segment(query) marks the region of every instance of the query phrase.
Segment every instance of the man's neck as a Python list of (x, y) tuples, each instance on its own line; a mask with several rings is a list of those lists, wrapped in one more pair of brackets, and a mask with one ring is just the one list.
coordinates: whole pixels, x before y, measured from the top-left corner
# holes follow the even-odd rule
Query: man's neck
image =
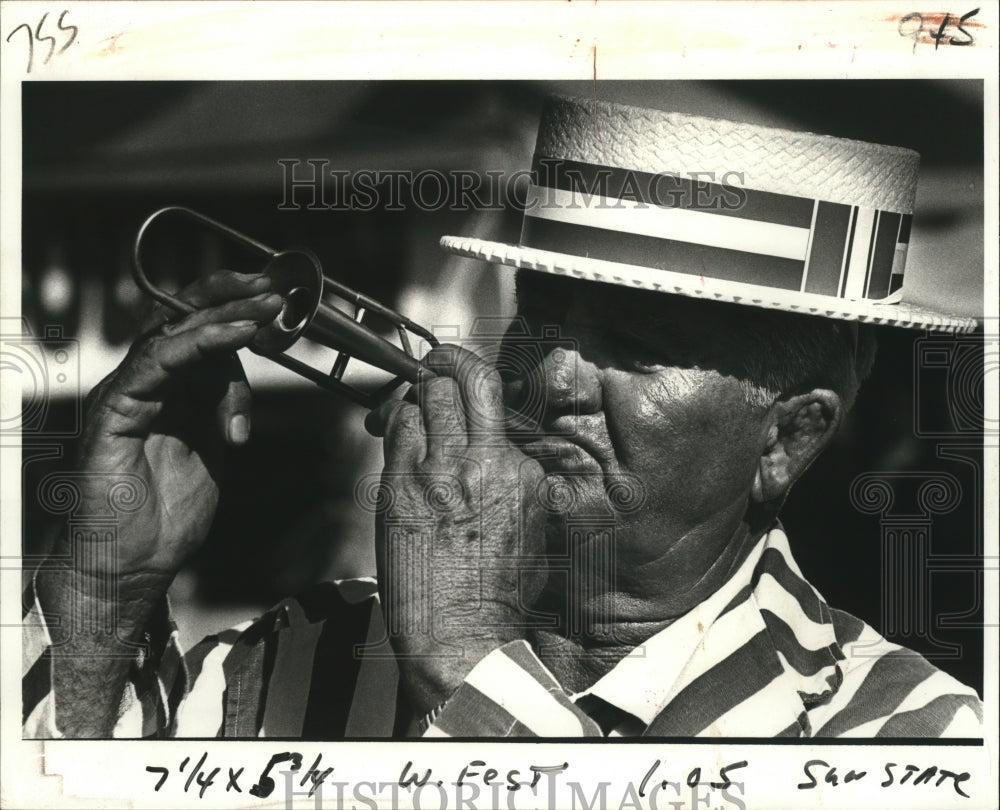
[[(567, 610), (571, 603), (563, 590), (548, 590), (537, 607), (543, 612), (557, 615), (557, 627), (533, 628), (528, 638), (539, 657), (568, 692), (584, 691), (606, 674), (637, 646), (663, 630), (721, 588), (734, 575), (764, 532), (741, 522), (729, 535), (720, 554), (702, 557), (701, 564), (693, 564), (689, 554), (682, 561), (665, 554), (663, 565), (650, 568), (666, 588), (654, 590), (651, 597), (637, 596), (636, 589), (627, 586), (638, 579), (629, 571), (619, 570), (615, 582), (621, 584), (616, 591), (602, 594), (594, 603), (602, 606), (574, 620), (587, 628), (584, 632), (570, 632), (571, 620)], [(672, 576), (678, 571), (685, 571), (684, 581), (672, 582)], [(668, 601), (657, 597), (664, 591), (673, 595)], [(701, 544), (694, 542), (675, 545), (698, 548)]]

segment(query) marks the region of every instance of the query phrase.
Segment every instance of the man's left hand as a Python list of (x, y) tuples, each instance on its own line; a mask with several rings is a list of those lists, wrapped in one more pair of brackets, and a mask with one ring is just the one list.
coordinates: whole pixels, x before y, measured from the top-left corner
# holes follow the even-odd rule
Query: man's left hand
[(383, 504), (376, 521), (376, 546), (379, 586), (389, 634), (406, 687), (417, 711), (423, 714), (447, 699), (479, 660), (493, 650), (525, 635), (525, 609), (537, 599), (547, 576), (541, 554), (544, 544), (544, 515), (534, 494), (544, 474), (538, 462), (522, 454), (506, 437), (502, 384), (498, 372), (467, 350), (447, 343), (432, 350), (422, 362), (435, 375), (412, 387), (404, 400), (389, 401), (371, 413), (365, 423), (371, 434), (384, 437)]

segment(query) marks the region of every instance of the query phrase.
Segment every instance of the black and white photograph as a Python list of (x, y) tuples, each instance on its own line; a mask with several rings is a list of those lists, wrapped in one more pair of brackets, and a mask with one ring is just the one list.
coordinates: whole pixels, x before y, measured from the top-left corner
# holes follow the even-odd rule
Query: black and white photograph
[[(16, 133), (4, 126), (4, 207), (20, 214), (3, 254), (3, 734), (68, 796), (136, 807), (657, 807), (835, 807), (987, 807), (995, 797), (996, 643), (996, 81), (972, 70), (689, 74), (666, 71), (599, 78), (597, 44), (575, 43), (594, 74), (503, 76), (466, 50), (452, 75), (255, 75), (40, 75), (80, 38), (86, 4), (35, 15), (4, 3), (5, 71), (17, 55), (23, 75), (3, 92), (20, 106)], [(971, 53), (997, 13), (895, 14), (885, 48)], [(127, 31), (100, 41), (110, 60), (128, 49)], [(9, 195), (9, 156), (18, 158), (17, 200)], [(28, 807), (23, 792), (9, 788), (3, 807)]]

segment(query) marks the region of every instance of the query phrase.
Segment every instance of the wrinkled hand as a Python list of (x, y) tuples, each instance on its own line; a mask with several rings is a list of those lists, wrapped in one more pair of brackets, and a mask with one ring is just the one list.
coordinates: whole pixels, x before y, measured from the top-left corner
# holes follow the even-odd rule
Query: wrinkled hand
[(377, 514), (376, 541), (379, 585), (391, 641), (413, 704), (422, 713), (445, 701), (479, 659), (505, 643), (524, 636), (524, 608), (534, 603), (547, 577), (542, 565), (543, 517), (534, 492), (544, 473), (539, 465), (505, 439), (502, 387), (498, 373), (468, 350), (444, 344), (432, 350), (422, 363), (436, 375), (413, 386), (403, 401), (390, 401), (370, 414), (365, 425), (374, 436), (384, 436), (383, 494), (389, 506)]
[[(280, 310), (281, 298), (268, 292), (271, 284), (267, 278), (220, 272), (185, 289), (179, 296), (200, 311), (168, 323), (169, 311), (157, 309), (122, 364), (88, 396), (77, 476), (80, 514), (108, 514), (110, 487), (131, 477), (140, 478), (147, 493), (130, 504), (133, 510), (118, 513), (116, 547), (108, 548), (100, 535), (81, 540), (85, 546), (73, 549), (65, 532), (35, 578), (35, 592), (44, 613), (58, 617), (60, 629), (52, 649), (52, 689), (56, 696), (54, 722), (69, 737), (108, 737), (114, 731), (130, 666), (151, 617), (184, 560), (206, 539), (218, 499), (218, 482), (225, 445), (242, 445), (249, 436), (250, 393), (235, 351), (253, 339), (260, 324), (271, 322)], [(73, 566), (68, 572), (58, 567), (68, 560)], [(105, 632), (109, 622), (115, 633)]]
[[(218, 500), (218, 482), (225, 445), (238, 446), (248, 440), (250, 423), (250, 390), (235, 351), (251, 342), (261, 324), (269, 323), (280, 311), (281, 298), (271, 292), (268, 277), (219, 272), (190, 285), (177, 296), (199, 308), (198, 312), (183, 317), (159, 306), (144, 325), (145, 330), (119, 367), (96, 387), (88, 398), (78, 469), (89, 476), (81, 477), (83, 508), (97, 514), (106, 503), (109, 483), (122, 474), (139, 475), (148, 489), (147, 501), (137, 512), (120, 516), (116, 575), (123, 584), (131, 578), (150, 577), (168, 583), (186, 559), (206, 539)], [(102, 554), (86, 564), (100, 567)], [(89, 570), (87, 574), (102, 575), (105, 571)]]

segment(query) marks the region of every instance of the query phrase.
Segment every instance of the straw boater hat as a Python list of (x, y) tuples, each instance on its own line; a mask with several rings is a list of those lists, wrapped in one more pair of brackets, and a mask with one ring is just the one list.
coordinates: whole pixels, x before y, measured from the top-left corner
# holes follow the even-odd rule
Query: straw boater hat
[(977, 321), (905, 303), (903, 275), (917, 183), (919, 155), (908, 149), (583, 99), (557, 97), (548, 101), (541, 119), (519, 245), (445, 235), (440, 243), (449, 252), (515, 267), (655, 291), (828, 317), (842, 320), (950, 332), (971, 332)]

